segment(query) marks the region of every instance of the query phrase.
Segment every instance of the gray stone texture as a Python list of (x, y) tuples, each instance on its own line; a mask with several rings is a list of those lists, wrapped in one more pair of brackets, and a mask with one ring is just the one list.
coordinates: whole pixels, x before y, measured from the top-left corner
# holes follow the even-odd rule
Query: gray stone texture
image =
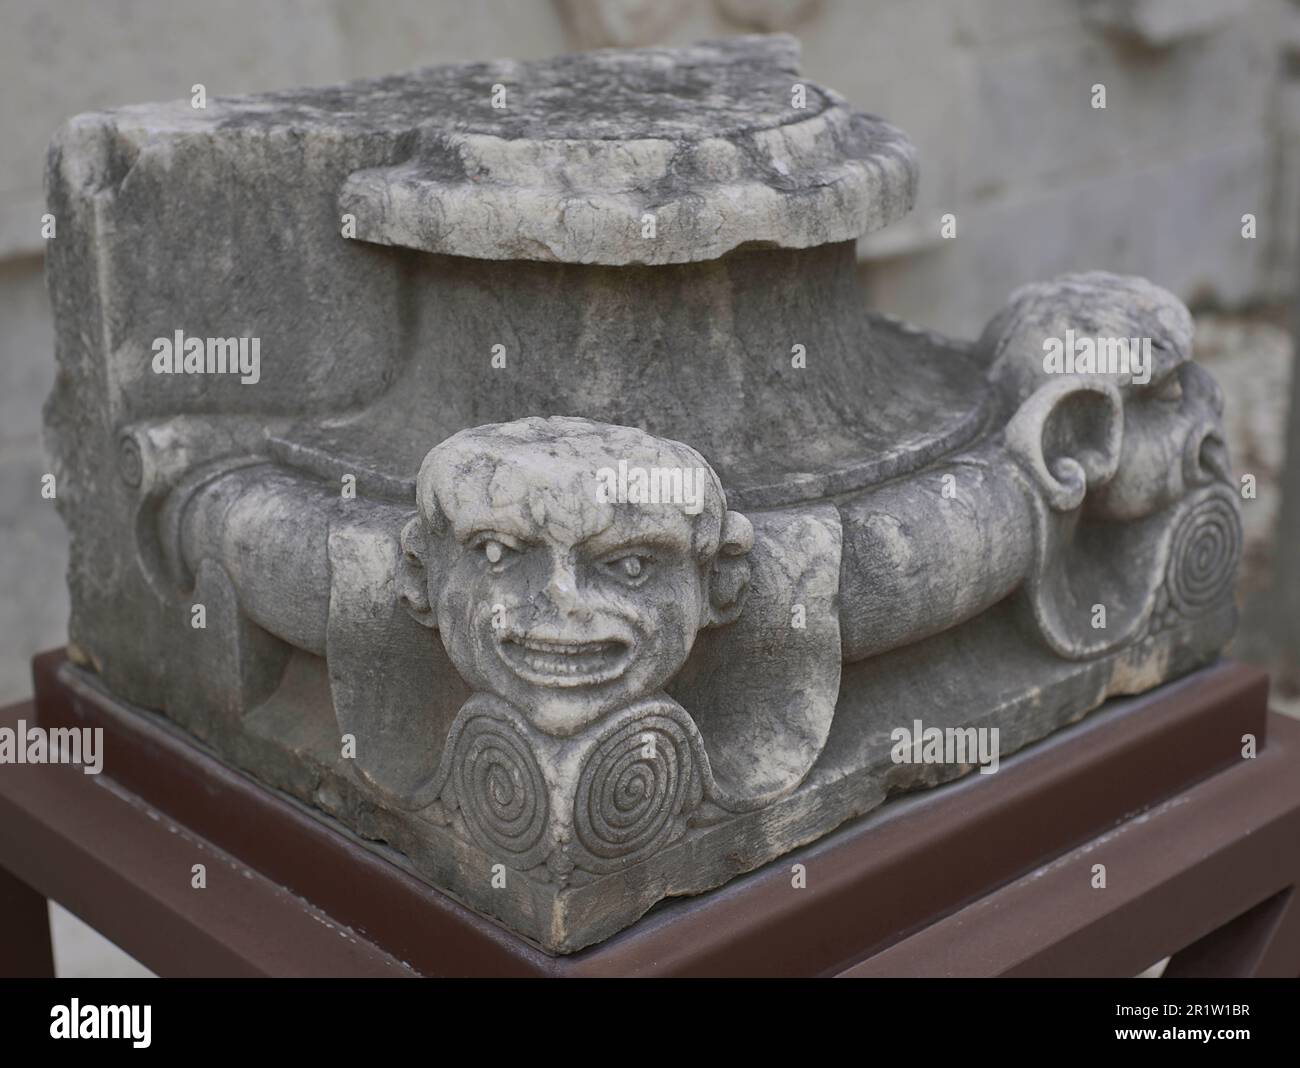
[[(541, 64), (497, 63), (459, 69), (437, 88), (441, 106), (459, 118), (448, 128), (429, 131), (410, 158), (395, 166), (358, 171), (344, 184), (339, 206), (358, 217), (358, 238), (383, 244), (488, 260), (535, 260), (616, 265), (710, 261), (738, 247), (801, 248), (847, 240), (881, 228), (911, 210), (918, 171), (910, 143), (887, 122), (854, 112), (834, 92), (802, 83), (793, 39), (772, 36), (763, 47), (770, 53), (756, 77), (754, 46), (722, 42), (669, 51), (629, 53), (604, 51)], [(401, 123), (402, 83), (390, 80), (380, 101)], [(424, 77), (410, 91), (414, 102), (432, 87)]]
[[(49, 133), (70, 114), (133, 100), (179, 98), (198, 80), (216, 94), (329, 82), (466, 57), (552, 55), (569, 45), (680, 44), (745, 28), (791, 30), (803, 40), (806, 73), (905, 128), (925, 161), (916, 212), (863, 242), (860, 277), (875, 305), (971, 337), (1017, 283), (1096, 266), (1149, 275), (1186, 300), (1249, 303), (1290, 294), (1299, 228), (1294, 64), (1285, 62), (1300, 20), (1285, 2), (1104, 5), (1133, 13), (1129, 29), (1073, 0), (995, 0), (844, 4), (735, 2), (499, 4), (233, 2), (198, 5), (142, 0), (110, 5), (12, 0), (0, 40), (0, 127), (7, 147), (0, 166), (0, 389), (1, 521), (6, 564), (0, 606), (8, 639), (0, 652), (0, 692), (9, 700), (29, 692), (28, 655), (66, 640), (65, 535), (50, 503), (39, 500), (39, 475), (50, 468), (38, 441), (39, 410), (53, 375), (51, 332), (40, 268), (41, 169)], [(1247, 545), (1242, 574), (1250, 592), (1269, 591), (1274, 565), (1300, 535), (1293, 522), (1282, 540), (1270, 528), (1287, 476), (1300, 469), (1277, 458), (1292, 358), (1289, 337), (1232, 325), (1231, 365), (1219, 371), (1213, 342), (1220, 316), (1199, 315), (1197, 344), (1228, 394), (1225, 426), (1237, 470), (1260, 473), (1260, 498), (1242, 503)], [(1255, 613), (1247, 603), (1241, 654), (1275, 657), (1271, 635), (1300, 634), (1293, 613)], [(1079, 78), (1111, 86), (1109, 110), (1076, 116), (1070, 86)], [(1155, 46), (1143, 40), (1143, 7), (1175, 13)], [(1260, 212), (1259, 240), (1241, 240), (1239, 218), (1246, 209)], [(958, 214), (958, 240), (939, 240), (937, 217), (950, 209)], [(1186, 12), (1212, 8), (1227, 15), (1190, 26)]]
[[(1211, 659), (1230, 637), (1241, 529), (1214, 379), (1191, 362), (1192, 317), (1172, 293), (1140, 279), (1098, 271), (1019, 287), (972, 344), (865, 310), (855, 280), (854, 241), (910, 206), (917, 167), (904, 135), (802, 77), (791, 37), (763, 36), (683, 48), (588, 53), (540, 63), (448, 66), (321, 89), (114, 109), (69, 120), (49, 147), (46, 203), (63, 228), (48, 257), (60, 372), (45, 417), (71, 543), (70, 681), (164, 716), (240, 767), (307, 802), (434, 884), (551, 952), (572, 952), (621, 930), (664, 897), (705, 891), (822, 835), (887, 798), (972, 771), (973, 753), (922, 762), (900, 758), (894, 733), (916, 721), (996, 738), (995, 760), (1084, 715), (1109, 695), (1143, 691)], [(1147, 343), (1142, 365), (1049, 367), (1044, 343), (1077, 335)], [(206, 359), (259, 342), (260, 368), (203, 368)], [(489, 103), (509, 83), (517, 110)]]

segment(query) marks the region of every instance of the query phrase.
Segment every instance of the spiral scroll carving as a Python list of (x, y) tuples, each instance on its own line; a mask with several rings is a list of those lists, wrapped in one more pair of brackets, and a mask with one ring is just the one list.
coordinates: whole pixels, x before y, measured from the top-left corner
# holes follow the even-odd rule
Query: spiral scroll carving
[(452, 753), (452, 777), (456, 801), (472, 836), (485, 851), (504, 853), (521, 871), (545, 860), (546, 846), (544, 838), (548, 820), (548, 791), (539, 761), (525, 737), (509, 722), (491, 715), (474, 714), (461, 722)]
[(1171, 605), (1181, 616), (1194, 617), (1207, 611), (1229, 596), (1242, 545), (1242, 531), (1239, 517), (1232, 501), (1223, 494), (1214, 494), (1194, 504), (1182, 518), (1173, 536), (1166, 580)]
[(593, 871), (610, 871), (649, 857), (683, 832), (686, 814), (700, 802), (707, 763), (697, 729), (685, 712), (675, 706), (656, 704), (652, 710), (613, 725), (593, 747), (582, 764), (575, 801), (574, 826), (577, 842), (587, 855), (582, 866)]

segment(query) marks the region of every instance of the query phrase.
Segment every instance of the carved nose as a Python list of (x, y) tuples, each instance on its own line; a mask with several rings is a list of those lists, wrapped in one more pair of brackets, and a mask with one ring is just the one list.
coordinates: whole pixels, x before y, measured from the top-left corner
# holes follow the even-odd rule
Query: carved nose
[(1185, 459), (1188, 475), (1188, 482), (1193, 485), (1201, 485), (1216, 481), (1231, 482), (1231, 469), (1226, 441), (1217, 426), (1211, 425), (1203, 428), (1189, 439)]
[(561, 615), (574, 616), (584, 620), (592, 617), (592, 611), (584, 605), (573, 569), (565, 564), (557, 564), (553, 569), (544, 591), (548, 599)]

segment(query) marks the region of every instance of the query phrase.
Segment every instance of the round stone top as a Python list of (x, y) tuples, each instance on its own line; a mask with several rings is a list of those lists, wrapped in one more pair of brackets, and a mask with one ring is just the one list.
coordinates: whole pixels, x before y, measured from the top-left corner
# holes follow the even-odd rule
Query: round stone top
[(806, 83), (798, 75), (798, 43), (786, 36), (752, 36), (676, 49), (604, 50), (530, 63), (506, 61), (441, 68), (367, 83), (365, 100), (331, 105), (334, 112), (375, 112), (386, 100), (388, 123), (420, 93), (437, 107), (415, 129), (408, 157), (392, 166), (366, 168), (349, 175), (339, 195), (340, 210), (355, 215), (358, 240), (482, 259), (516, 259), (609, 265), (683, 263), (713, 259), (741, 246), (799, 248), (854, 239), (904, 215), (912, 205), (917, 177), (914, 149), (901, 132), (880, 119), (854, 111), (834, 92)]
[(288, 145), (297, 146), (301, 162), (299, 188), (333, 187), (340, 212), (353, 215), (358, 240), (464, 257), (613, 265), (686, 263), (711, 260), (743, 246), (796, 249), (852, 240), (903, 216), (912, 206), (917, 177), (914, 149), (902, 133), (879, 118), (854, 111), (835, 92), (809, 83), (799, 75), (798, 42), (785, 35), (756, 35), (674, 49), (602, 50), (532, 62), (507, 60), (439, 66), (339, 85), (210, 99), (202, 110), (187, 100), (126, 107), (72, 119), (67, 137), (97, 137), (108, 127), (121, 162), (229, 159), (242, 173), (257, 174)]
[[(457, 75), (447, 89), (454, 90), (456, 111), (450, 124), (458, 131), (510, 139), (595, 141), (656, 139), (694, 141), (717, 137), (733, 138), (814, 117), (834, 105), (831, 95), (798, 79), (798, 43), (790, 37), (752, 37), (685, 48), (593, 51), (536, 62), (499, 61), (447, 69)], [(804, 83), (804, 107), (793, 108), (792, 87)], [(493, 88), (504, 86), (505, 99), (494, 105)]]

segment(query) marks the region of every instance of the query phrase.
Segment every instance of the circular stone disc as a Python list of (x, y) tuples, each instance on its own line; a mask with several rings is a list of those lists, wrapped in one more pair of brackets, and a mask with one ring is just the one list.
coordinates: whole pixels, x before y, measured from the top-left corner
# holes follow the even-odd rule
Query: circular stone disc
[(359, 240), (481, 259), (518, 259), (606, 265), (683, 263), (715, 259), (740, 246), (799, 248), (853, 239), (905, 215), (912, 205), (917, 177), (914, 149), (901, 133), (883, 120), (855, 112), (830, 90), (807, 84), (798, 75), (797, 45), (791, 37), (744, 37), (686, 48), (597, 51), (532, 63), (503, 62), (443, 68), (371, 83), (363, 107), (375, 110), (384, 98), (395, 111), (409, 108), (412, 95), (424, 91), (428, 112), (405, 160), (351, 173), (339, 194), (340, 210), (355, 216)]

